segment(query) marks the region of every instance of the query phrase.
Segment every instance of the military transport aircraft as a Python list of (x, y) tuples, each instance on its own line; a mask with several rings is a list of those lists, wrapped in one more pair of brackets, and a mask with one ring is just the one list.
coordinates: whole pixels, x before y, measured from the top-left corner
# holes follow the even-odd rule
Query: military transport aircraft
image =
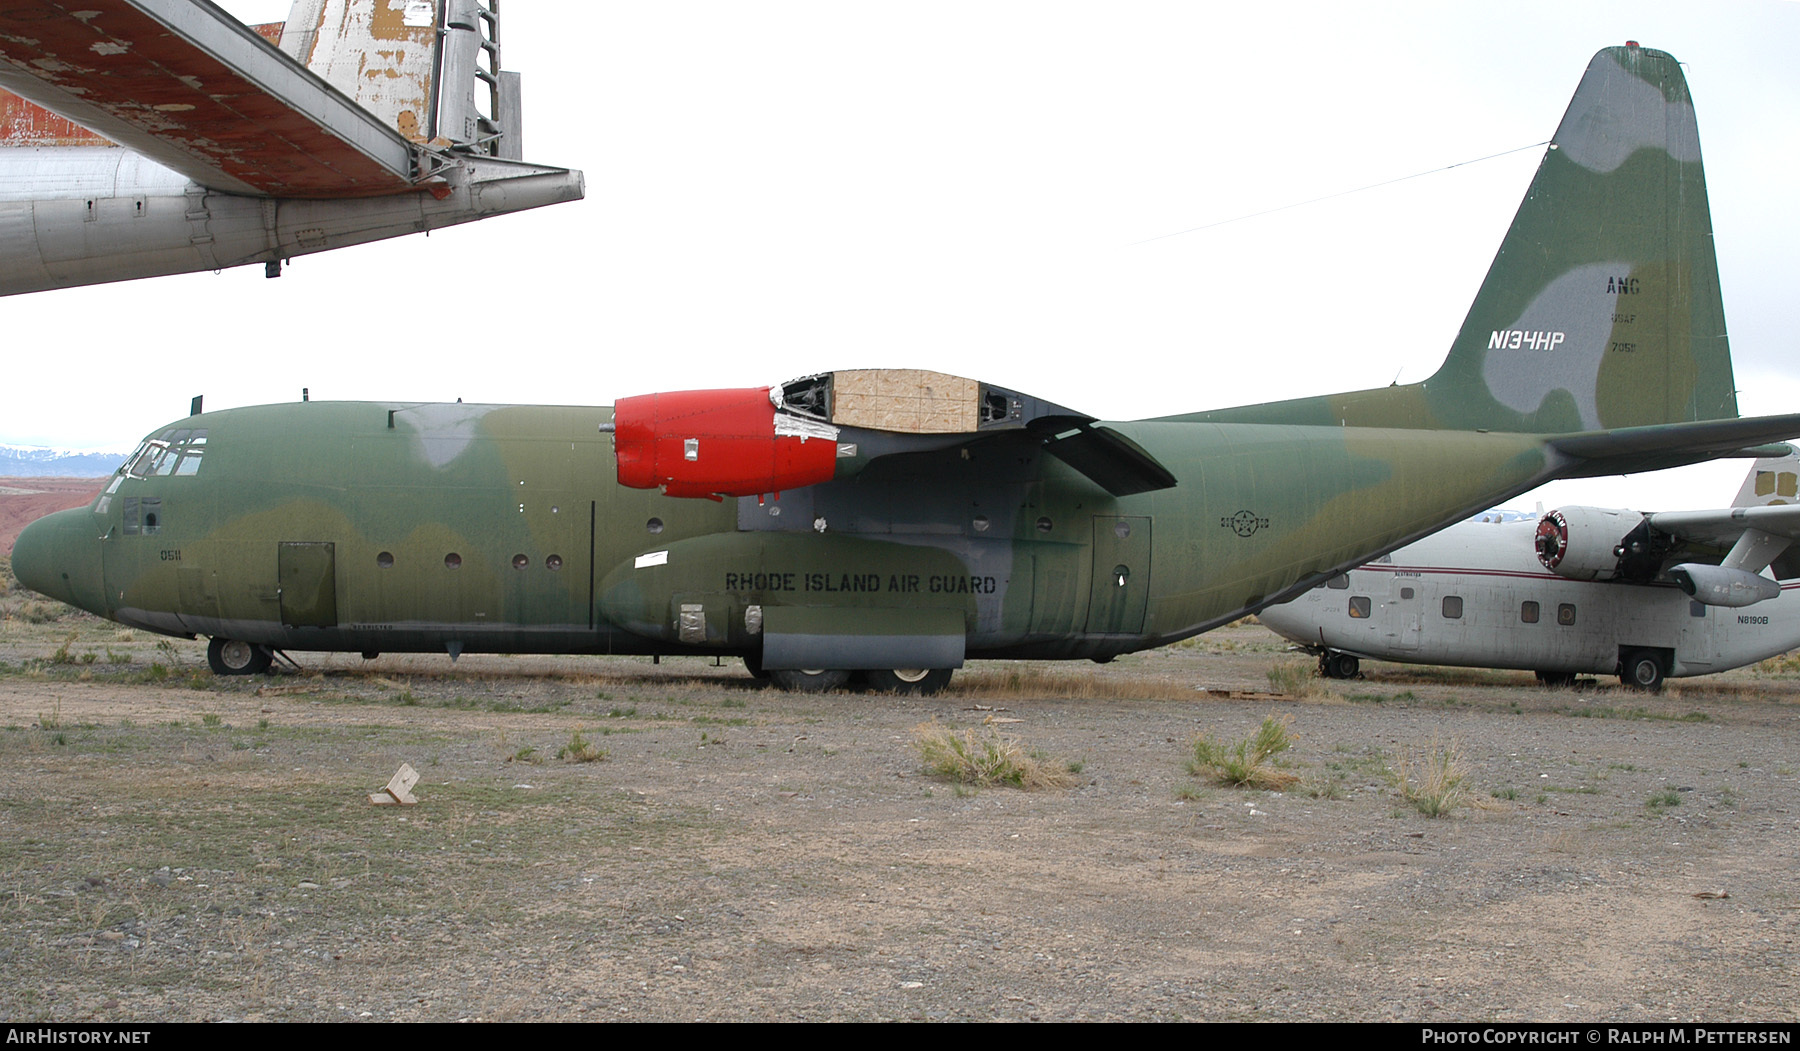
[(13, 570), (28, 587), (137, 628), (211, 639), (208, 658), (220, 674), (262, 671), (279, 650), (506, 652), (735, 655), (788, 689), (830, 689), (858, 674), (880, 688), (928, 693), (971, 657), (1103, 660), (1193, 635), (1268, 605), (1550, 479), (1646, 471), (1723, 456), (1768, 454), (1768, 442), (1800, 433), (1800, 415), (1738, 419), (1693, 107), (1677, 61), (1633, 43), (1594, 56), (1443, 367), (1418, 384), (1111, 424), (1002, 386), (922, 371), (837, 371), (764, 388), (640, 395), (611, 408), (307, 402), (193, 414), (153, 433), (92, 505), (31, 524), (16, 543)]
[[(1286, 603), (1263, 609), (1260, 622), (1319, 657), (1321, 673), (1339, 679), (1357, 675), (1360, 657), (1415, 663), (1533, 670), (1546, 685), (1568, 685), (1579, 674), (1618, 674), (1626, 687), (1657, 690), (1665, 678), (1716, 673), (1775, 656), (1800, 645), (1800, 552), (1791, 547), (1800, 536), (1800, 504), (1795, 503), (1800, 455), (1757, 461), (1732, 507), (1713, 511), (1648, 513), (1593, 507), (1565, 507), (1522, 519), (1490, 515), (1463, 522), (1337, 577)], [(1774, 580), (1761, 572), (1773, 565)]]
[(0, 6), (0, 89), (0, 122), (0, 295), (262, 263), (270, 277), (290, 258), (582, 198), (582, 173), (520, 161), (520, 76), (500, 67), (498, 4), (471, 0), (295, 0), (288, 23), (250, 29), (205, 0), (15, 0)]

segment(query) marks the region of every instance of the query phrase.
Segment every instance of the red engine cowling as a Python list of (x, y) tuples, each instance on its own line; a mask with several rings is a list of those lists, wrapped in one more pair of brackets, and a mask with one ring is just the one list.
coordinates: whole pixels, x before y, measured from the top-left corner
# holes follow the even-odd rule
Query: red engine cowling
[(1551, 510), (1541, 517), (1535, 534), (1535, 545), (1540, 563), (1560, 576), (1585, 580), (1607, 580), (1624, 575), (1622, 562), (1630, 552), (1626, 548), (1630, 535), (1645, 522), (1642, 514), (1628, 510), (1576, 506)]
[(830, 480), (836, 472), (836, 435), (829, 425), (782, 415), (791, 426), (779, 427), (769, 387), (653, 394), (622, 399), (614, 406), (614, 440), (619, 484), (640, 489), (661, 488), (668, 496), (720, 498), (774, 493)]

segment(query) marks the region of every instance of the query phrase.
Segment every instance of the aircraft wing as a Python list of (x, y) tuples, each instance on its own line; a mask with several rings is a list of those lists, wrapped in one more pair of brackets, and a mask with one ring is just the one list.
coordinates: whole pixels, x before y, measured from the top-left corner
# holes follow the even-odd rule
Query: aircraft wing
[(1750, 529), (1791, 540), (1800, 539), (1800, 505), (1777, 505), (1698, 511), (1658, 512), (1647, 515), (1653, 528), (1689, 542), (1730, 548)]
[(881, 461), (890, 470), (905, 457), (960, 449), (965, 460), (975, 455), (1047, 452), (1117, 497), (1175, 487), (1176, 476), (1139, 444), (1088, 415), (1022, 393), (971, 379), (917, 369), (876, 369), (816, 374), (771, 387), (672, 392), (620, 399), (611, 422), (620, 484), (635, 488), (658, 488), (670, 496), (712, 498), (756, 496), (859, 475)]
[(193, 0), (15, 0), (0, 8), (0, 86), (213, 189), (244, 195), (295, 198), (373, 197), (418, 189), (418, 149), (408, 139), (211, 3)]
[(1777, 580), (1800, 578), (1800, 549), (1793, 543), (1800, 538), (1800, 505), (1773, 505), (1701, 511), (1659, 512), (1645, 516), (1652, 528), (1677, 538), (1687, 547), (1712, 551), (1721, 566), (1755, 573), (1770, 567)]

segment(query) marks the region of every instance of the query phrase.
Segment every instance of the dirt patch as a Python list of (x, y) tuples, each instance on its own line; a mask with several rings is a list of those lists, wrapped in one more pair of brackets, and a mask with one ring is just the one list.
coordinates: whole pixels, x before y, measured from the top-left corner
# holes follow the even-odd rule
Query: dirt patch
[[(12, 1019), (1496, 1019), (1792, 1019), (1800, 900), (1792, 879), (1800, 818), (1800, 679), (1745, 670), (1645, 697), (1604, 683), (1546, 691), (1522, 676), (1382, 666), (1304, 698), (1267, 696), (1270, 667), (1297, 660), (1263, 629), (1244, 625), (1104, 667), (977, 664), (957, 678), (973, 688), (928, 699), (778, 693), (705, 661), (305, 656), (302, 675), (223, 681), (205, 672), (202, 650), (86, 619), (0, 627), (0, 1013)], [(942, 726), (1004, 732), (1072, 770), (1076, 787), (1038, 792), (962, 786), (922, 774), (913, 729), (935, 718)], [(1244, 739), (1269, 715), (1290, 716), (1294, 745), (1275, 759), (1302, 780), (1283, 794), (1217, 788), (1187, 772), (1195, 735)], [(1466, 798), (1431, 820), (1405, 799), (1391, 772), (1448, 748), (1467, 769)], [(366, 800), (405, 761), (421, 771), (416, 808), (374, 808)], [(604, 760), (557, 760), (577, 732)]]
[(0, 552), (9, 555), (19, 534), (30, 522), (56, 511), (89, 505), (107, 481), (103, 478), (0, 478)]

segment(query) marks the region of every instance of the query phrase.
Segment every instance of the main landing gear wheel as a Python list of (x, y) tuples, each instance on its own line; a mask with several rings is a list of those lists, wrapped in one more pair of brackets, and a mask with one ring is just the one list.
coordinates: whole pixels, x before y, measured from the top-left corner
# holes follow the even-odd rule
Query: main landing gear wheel
[(1331, 652), (1321, 658), (1320, 667), (1322, 674), (1330, 678), (1342, 680), (1356, 678), (1360, 668), (1359, 659), (1351, 654), (1339, 652)]
[(876, 691), (904, 695), (924, 696), (938, 693), (948, 685), (952, 676), (952, 669), (873, 669), (865, 673), (870, 688)]
[(1620, 680), (1627, 688), (1649, 692), (1657, 692), (1661, 690), (1666, 673), (1660, 655), (1648, 650), (1628, 651), (1621, 664)]
[(214, 636), (209, 643), (207, 653), (209, 665), (214, 673), (221, 676), (258, 674), (267, 670), (271, 663), (271, 656), (266, 649), (243, 641)]
[(770, 679), (776, 686), (792, 692), (821, 693), (842, 688), (849, 682), (850, 671), (840, 669), (770, 669), (767, 673)]
[(767, 682), (770, 678), (770, 673), (763, 668), (760, 654), (745, 654), (743, 660), (747, 671), (754, 679)]

